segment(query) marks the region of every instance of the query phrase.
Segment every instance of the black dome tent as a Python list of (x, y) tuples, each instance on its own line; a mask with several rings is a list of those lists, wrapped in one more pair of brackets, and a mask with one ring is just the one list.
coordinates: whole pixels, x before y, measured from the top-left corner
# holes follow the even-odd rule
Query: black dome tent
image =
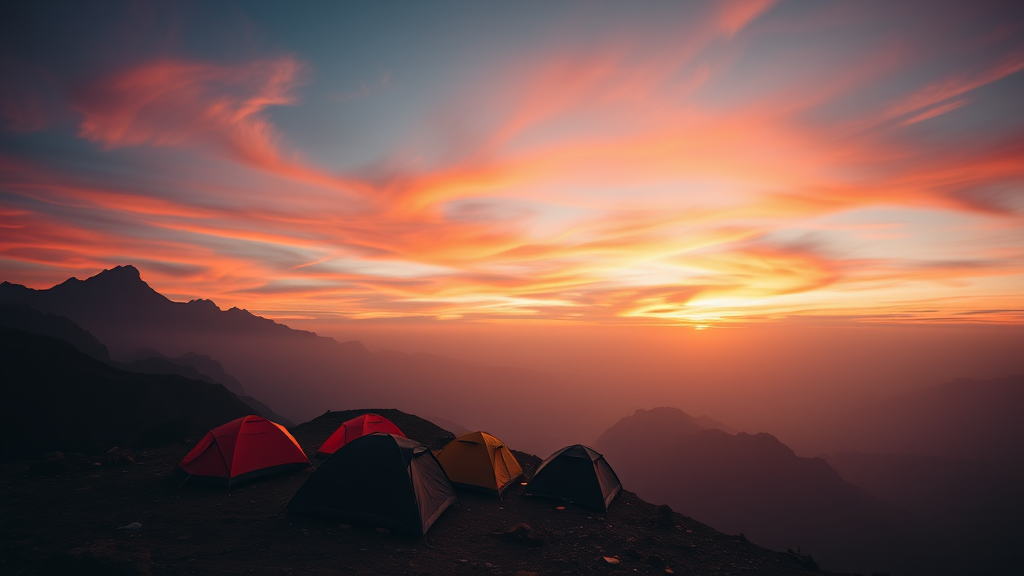
[(456, 494), (442, 468), (428, 447), (413, 440), (384, 433), (373, 433), (359, 438), (345, 445), (324, 461), (300, 488), (288, 505), (288, 512), (333, 516), (356, 521), (363, 521), (403, 531), (425, 534), (445, 509), (456, 500)]
[(618, 496), (622, 489), (619, 479), (600, 453), (582, 444), (577, 444), (560, 449), (547, 458), (538, 468), (525, 490), (526, 495), (562, 500), (587, 507), (606, 511), (614, 499)]

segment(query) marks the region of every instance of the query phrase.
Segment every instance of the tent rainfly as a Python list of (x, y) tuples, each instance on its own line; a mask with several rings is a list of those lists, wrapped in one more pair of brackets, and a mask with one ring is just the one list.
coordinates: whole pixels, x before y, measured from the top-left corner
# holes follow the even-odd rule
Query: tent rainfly
[(354, 418), (343, 423), (323, 444), (316, 452), (316, 457), (326, 458), (348, 443), (358, 438), (371, 433), (380, 432), (396, 435), (401, 437), (405, 437), (404, 433), (393, 423), (385, 417), (371, 413), (367, 413)]
[(238, 483), (267, 475), (310, 467), (310, 462), (294, 438), (283, 426), (259, 416), (251, 415), (237, 419), (211, 430), (185, 457), (178, 466), (190, 475), (224, 480), (229, 487)]
[(577, 444), (560, 449), (547, 458), (538, 468), (533, 478), (526, 487), (524, 494), (567, 501), (582, 506), (606, 511), (613, 501), (621, 492), (622, 488), (618, 477), (599, 452), (581, 444)]
[(465, 434), (451, 441), (437, 454), (437, 458), (455, 487), (479, 490), (499, 496), (507, 488), (522, 474), (522, 468), (512, 453), (502, 441), (485, 432), (478, 431)]
[(325, 460), (299, 489), (287, 507), (289, 513), (322, 515), (369, 523), (411, 533), (425, 534), (446, 508), (456, 501), (456, 494), (442, 468), (428, 447), (411, 439), (383, 433), (373, 433), (354, 440)]

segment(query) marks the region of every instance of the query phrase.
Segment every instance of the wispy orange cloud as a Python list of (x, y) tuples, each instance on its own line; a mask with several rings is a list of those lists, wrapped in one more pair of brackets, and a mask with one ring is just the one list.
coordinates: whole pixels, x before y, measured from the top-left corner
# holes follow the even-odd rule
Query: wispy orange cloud
[(72, 106), (83, 116), (78, 133), (81, 137), (100, 143), (107, 149), (144, 145), (153, 146), (206, 147), (216, 153), (258, 169), (317, 185), (344, 190), (357, 184), (308, 165), (295, 154), (284, 151), (279, 132), (266, 116), (268, 107), (297, 104), (294, 89), (303, 79), (304, 65), (292, 56), (232, 66), (184, 60), (163, 60), (147, 63), (97, 80), (77, 92)]
[(982, 87), (1024, 70), (1024, 52), (1015, 52), (1005, 57), (993, 66), (979, 72), (963, 73), (957, 73), (925, 87), (903, 100), (888, 108), (882, 116), (883, 120), (893, 119), (923, 110)]
[(941, 104), (928, 109), (905, 120), (901, 125), (906, 126), (910, 125), (943, 115), (962, 107), (969, 103), (969, 99), (960, 99)]
[[(948, 70), (899, 84), (900, 90), (877, 90), (879, 85), (919, 67), (924, 50), (901, 50), (902, 38), (885, 40), (843, 59), (851, 64), (833, 75), (828, 58), (807, 57), (808, 70), (793, 70), (784, 54), (761, 69), (753, 30), (776, 13), (771, 2), (709, 4), (670, 38), (654, 42), (634, 30), (591, 45), (544, 45), (446, 92), (436, 117), (403, 129), (394, 150), (421, 152), (412, 163), (386, 157), (368, 166), (321, 166), (272, 117), (273, 107), (303, 108), (297, 89), (315, 77), (296, 55), (233, 64), (161, 57), (124, 66), (73, 91), (69, 105), (79, 116), (77, 136), (95, 148), (96, 159), (131, 162), (133, 152), (151, 162), (122, 176), (0, 154), (0, 228), (19, 231), (0, 240), (0, 264), (53, 272), (51, 276), (136, 262), (159, 290), (182, 297), (211, 297), (221, 303), (284, 316), (370, 318), (421, 316), (470, 320), (539, 319), (553, 321), (708, 325), (814, 315), (921, 320), (940, 317), (999, 321), (998, 313), (972, 314), (976, 310), (1012, 309), (1013, 285), (1024, 273), (1021, 200), (1017, 191), (1024, 178), (1024, 139), (1017, 127), (951, 142), (919, 133), (934, 124), (923, 121), (984, 103), (980, 89), (1024, 70), (1020, 51), (1008, 51), (980, 66)], [(881, 235), (868, 212), (899, 209)], [(789, 72), (793, 80), (779, 83), (763, 70)]]

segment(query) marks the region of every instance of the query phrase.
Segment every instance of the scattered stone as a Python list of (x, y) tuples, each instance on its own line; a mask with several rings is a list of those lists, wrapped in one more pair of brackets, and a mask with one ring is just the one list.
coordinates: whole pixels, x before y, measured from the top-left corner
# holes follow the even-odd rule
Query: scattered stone
[(352, 527), (352, 525), (346, 524), (339, 524), (338, 527), (340, 529), (351, 529)]
[(132, 522), (132, 523), (119, 527), (118, 530), (133, 531), (137, 531), (142, 528), (142, 524), (138, 522)]
[(615, 557), (603, 556), (603, 560), (607, 563), (611, 565), (615, 565), (620, 564), (620, 560), (619, 559)]
[(388, 529), (383, 527), (377, 527), (376, 530), (378, 533), (385, 534), (389, 534), (392, 532)]

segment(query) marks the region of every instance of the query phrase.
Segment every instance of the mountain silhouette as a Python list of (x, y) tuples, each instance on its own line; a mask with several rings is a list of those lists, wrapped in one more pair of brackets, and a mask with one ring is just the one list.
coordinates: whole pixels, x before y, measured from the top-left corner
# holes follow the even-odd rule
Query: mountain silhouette
[[(127, 357), (141, 348), (159, 350), (168, 357), (179, 357), (190, 352), (219, 360), (225, 372), (237, 376), (247, 391), (296, 423), (322, 413), (324, 408), (341, 409), (372, 405), (390, 405), (463, 423), (470, 428), (487, 428), (508, 441), (545, 454), (559, 447), (568, 427), (581, 425), (571, 418), (581, 399), (561, 379), (531, 370), (503, 367), (486, 367), (440, 357), (383, 350), (371, 353), (360, 342), (343, 342), (289, 327), (236, 308), (222, 310), (211, 301), (200, 299), (184, 303), (171, 301), (148, 286), (134, 266), (118, 266), (85, 280), (70, 279), (49, 289), (37, 290), (8, 282), (0, 283), (0, 302), (25, 304), (44, 312), (66, 316), (105, 343), (114, 357)], [(477, 403), (483, 383), (491, 390), (504, 389), (518, 392), (504, 397), (502, 403)], [(546, 398), (542, 406), (536, 406), (536, 397)]]
[(832, 569), (875, 572), (935, 574), (943, 568), (944, 558), (924, 525), (914, 520), (909, 514), (879, 500), (866, 491), (847, 482), (821, 458), (801, 458), (770, 434), (729, 434), (719, 429), (702, 429), (692, 417), (674, 407), (638, 411), (615, 424), (597, 440), (595, 447), (603, 452), (623, 482), (644, 499), (664, 504), (727, 533), (743, 533), (753, 542), (776, 549), (799, 548)]
[(219, 384), (223, 386), (233, 393), (243, 402), (260, 414), (280, 424), (290, 427), (294, 426), (294, 422), (277, 413), (267, 405), (253, 397), (245, 395), (243, 386), (235, 377), (226, 373), (219, 362), (205, 355), (199, 355), (191, 352), (175, 358), (169, 358), (152, 349), (140, 349), (131, 357), (135, 359), (125, 364), (114, 363), (115, 366), (131, 372), (138, 372), (148, 374), (176, 374), (190, 379)]
[(239, 380), (225, 371), (222, 364), (206, 355), (202, 355), (190, 352), (174, 358), (166, 356), (153, 349), (140, 349), (130, 356), (126, 366), (130, 367), (151, 365), (155, 368), (167, 369), (164, 365), (152, 360), (162, 360), (175, 365), (192, 368), (199, 377), (195, 379), (207, 379), (220, 384), (237, 395), (244, 396), (246, 393), (242, 384)]
[(87, 451), (106, 450), (114, 446), (142, 447), (157, 446), (190, 438), (198, 438), (211, 428), (254, 411), (222, 386), (188, 379), (175, 375), (146, 375), (122, 371), (87, 355), (65, 341), (0, 326), (0, 375), (3, 412), (3, 452), (5, 456), (28, 456), (49, 451)]
[(242, 384), (233, 376), (225, 372), (221, 363), (205, 355), (199, 355), (191, 352), (175, 358), (169, 358), (152, 349), (141, 349), (134, 354), (127, 363), (116, 362), (110, 358), (107, 347), (91, 334), (66, 317), (41, 312), (23, 304), (11, 303), (0, 303), (0, 326), (8, 326), (34, 334), (53, 337), (69, 343), (89, 355), (118, 369), (146, 374), (176, 374), (188, 379), (220, 384), (237, 395), (239, 399), (262, 415), (287, 426), (293, 426), (293, 422), (277, 413), (261, 401), (246, 395)]
[(11, 303), (0, 303), (0, 326), (5, 326), (21, 330), (33, 334), (53, 337), (67, 342), (73, 345), (81, 351), (103, 362), (111, 362), (108, 350), (102, 343), (91, 334), (64, 316), (44, 313), (23, 304)]

